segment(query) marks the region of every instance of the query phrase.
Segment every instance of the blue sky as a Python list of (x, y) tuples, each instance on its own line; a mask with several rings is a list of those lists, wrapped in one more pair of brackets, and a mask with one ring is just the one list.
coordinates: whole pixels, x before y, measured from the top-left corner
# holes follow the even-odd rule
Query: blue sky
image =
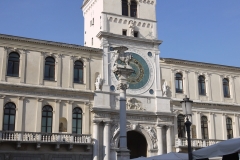
[[(158, 38), (164, 41), (160, 47), (161, 51), (161, 57), (168, 58), (173, 58), (204, 62), (227, 65), (240, 67), (240, 0), (157, 0)], [(0, 33), (31, 38), (55, 41), (83, 45), (83, 15), (81, 10), (82, 0), (0, 0)]]

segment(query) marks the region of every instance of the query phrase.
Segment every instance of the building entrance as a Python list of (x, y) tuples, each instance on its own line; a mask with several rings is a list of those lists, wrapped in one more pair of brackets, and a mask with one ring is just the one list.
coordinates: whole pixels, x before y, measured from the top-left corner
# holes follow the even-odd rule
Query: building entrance
[(130, 151), (130, 159), (135, 158), (141, 157), (142, 156), (147, 157), (147, 142), (145, 138), (142, 134), (135, 131), (128, 131), (127, 134), (127, 146)]

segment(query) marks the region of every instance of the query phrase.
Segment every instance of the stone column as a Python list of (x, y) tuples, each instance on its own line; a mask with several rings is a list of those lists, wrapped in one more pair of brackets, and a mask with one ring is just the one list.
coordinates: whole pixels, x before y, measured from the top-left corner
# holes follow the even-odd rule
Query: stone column
[(156, 128), (157, 128), (157, 135), (158, 143), (157, 141), (158, 145), (158, 153), (159, 155), (163, 154), (163, 133), (162, 128), (163, 130), (163, 125), (159, 124), (158, 124)]
[(222, 115), (222, 130), (223, 140), (227, 140), (227, 133), (226, 120), (226, 116), (227, 116), (224, 112)]
[(42, 116), (41, 118), (42, 114), (42, 108), (43, 106), (42, 105), (43, 99), (39, 98), (37, 100), (38, 105), (37, 103), (36, 115), (35, 124), (36, 122), (35, 128), (36, 126), (35, 131), (36, 132), (41, 132), (41, 120)]
[(206, 80), (207, 84), (207, 91), (208, 101), (212, 101), (212, 93), (211, 80), (211, 74), (209, 73), (206, 74), (207, 76)]
[(85, 102), (84, 105), (84, 112), (83, 119), (84, 127), (83, 125), (84, 133), (87, 134), (91, 134), (90, 131), (90, 124), (88, 123), (90, 123), (88, 119), (90, 119), (87, 117), (90, 117), (90, 111), (91, 103), (87, 102)]
[(239, 137), (239, 115), (237, 114), (236, 113), (234, 117), (235, 127), (235, 131), (233, 137), (236, 138), (234, 137)]
[(197, 139), (202, 139), (201, 126), (201, 112), (196, 112), (196, 127)]
[(24, 50), (22, 52), (21, 50), (20, 63), (20, 81), (21, 83), (25, 83), (26, 73), (26, 52), (28, 51)]
[(173, 152), (172, 151), (172, 138), (171, 134), (172, 130), (171, 132), (172, 128), (172, 126), (170, 125), (168, 126), (166, 126), (166, 130), (167, 142), (167, 153)]
[(23, 114), (24, 100), (25, 97), (19, 97), (17, 109), (16, 116), (15, 131), (22, 131), (23, 116), (24, 116)]
[(212, 139), (216, 139), (216, 138), (215, 134), (216, 136), (215, 131), (215, 125), (214, 116), (215, 114), (211, 112), (209, 113), (210, 121), (210, 128), (209, 126), (210, 130), (210, 137), (208, 138)]
[(161, 93), (158, 94), (161, 94), (156, 96), (162, 96), (162, 90), (161, 85), (162, 87), (161, 82), (161, 78), (160, 71), (161, 73), (160, 69), (159, 54), (161, 52), (156, 52), (155, 55), (155, 64), (157, 64), (156, 71), (155, 75), (156, 73), (156, 82), (159, 82), (157, 83), (156, 84), (156, 90)]
[(4, 102), (5, 98), (5, 95), (0, 95), (0, 112), (1, 110), (0, 119), (1, 120), (0, 127), (1, 131), (3, 128), (3, 116), (4, 108), (5, 100)]
[(94, 120), (93, 123), (93, 132), (92, 136), (94, 141), (93, 148), (93, 160), (100, 160), (99, 157), (99, 122)]
[(58, 67), (58, 69), (57, 72), (58, 70), (57, 75), (57, 86), (60, 87), (62, 86), (62, 59), (63, 55), (61, 54), (59, 54), (58, 57), (58, 65), (57, 63)]
[(53, 116), (53, 133), (58, 133), (59, 131), (59, 117), (60, 111), (59, 113), (61, 100), (55, 100), (56, 104), (55, 102), (55, 108)]
[(44, 70), (45, 58), (45, 54), (47, 53), (41, 52), (40, 62), (39, 67), (39, 85), (43, 85), (44, 74)]
[(4, 47), (4, 52), (3, 52), (1, 64), (0, 64), (2, 69), (1, 70), (1, 81), (6, 81), (6, 76), (7, 68), (8, 54), (8, 50), (9, 48), (8, 47)]
[(176, 92), (175, 81), (175, 77), (176, 71), (175, 73), (176, 70), (175, 69), (171, 69), (172, 73), (171, 77), (172, 81), (171, 88), (172, 93), (172, 97), (175, 98), (176, 96)]
[(74, 74), (73, 76), (74, 70), (73, 66), (74, 68), (74, 56), (70, 56), (69, 67), (69, 78), (68, 76), (69, 80), (68, 78), (69, 88), (73, 88), (73, 78)]
[(103, 136), (103, 146), (105, 149), (105, 151), (103, 155), (105, 155), (103, 160), (110, 160), (110, 133), (111, 121), (104, 121), (104, 125)]
[(71, 134), (72, 132), (72, 120), (73, 106), (74, 101), (68, 101), (67, 116), (67, 121), (68, 119), (67, 124), (67, 133)]

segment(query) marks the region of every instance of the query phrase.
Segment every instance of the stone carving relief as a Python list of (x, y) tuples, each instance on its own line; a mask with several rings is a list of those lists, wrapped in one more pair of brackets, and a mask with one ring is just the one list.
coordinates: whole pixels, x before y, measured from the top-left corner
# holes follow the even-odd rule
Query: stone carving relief
[(145, 129), (149, 135), (153, 144), (153, 148), (157, 148), (158, 146), (157, 147), (157, 142), (156, 129), (154, 127), (146, 126)]
[(139, 110), (144, 111), (145, 110), (142, 106), (142, 105), (141, 101), (140, 101), (135, 98), (128, 98), (126, 103), (127, 109), (128, 110)]

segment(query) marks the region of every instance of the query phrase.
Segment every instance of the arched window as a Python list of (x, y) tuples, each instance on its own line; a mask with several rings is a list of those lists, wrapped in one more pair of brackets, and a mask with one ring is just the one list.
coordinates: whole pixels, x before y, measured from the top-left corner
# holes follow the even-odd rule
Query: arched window
[(185, 119), (183, 115), (181, 113), (180, 116), (179, 114), (177, 118), (178, 128), (178, 137), (180, 138), (184, 138), (185, 136), (185, 128), (184, 119)]
[(131, 1), (130, 10), (130, 16), (133, 17), (137, 17), (137, 2), (134, 0)]
[(128, 16), (128, 0), (122, 0), (122, 15)]
[(9, 55), (8, 61), (7, 76), (11, 76), (18, 77), (19, 75), (19, 63), (20, 59), (19, 61), (20, 57), (19, 54), (16, 52), (11, 52)]
[(14, 131), (15, 129), (15, 119), (16, 111), (16, 107), (14, 103), (10, 102), (11, 103), (7, 103), (4, 108), (4, 113), (3, 126), (3, 130), (6, 131)]
[(52, 120), (53, 110), (51, 106), (47, 105), (43, 107), (42, 112), (42, 118), (41, 131), (44, 132), (48, 133), (52, 133)]
[(75, 61), (74, 66), (74, 83), (79, 83), (83, 84), (83, 62), (78, 60), (79, 61)]
[(72, 121), (72, 133), (81, 134), (82, 134), (82, 111), (81, 109), (77, 107), (78, 108), (74, 108), (73, 110)]
[(202, 139), (208, 139), (208, 120), (206, 116), (202, 116), (201, 119), (201, 127), (202, 135)]
[(226, 120), (227, 134), (227, 138), (229, 139), (233, 138), (233, 134), (232, 123), (232, 119), (231, 118), (227, 118)]
[(47, 57), (45, 60), (45, 67), (44, 78), (45, 80), (49, 80), (54, 81), (55, 79), (55, 59), (52, 57)]
[(180, 73), (176, 73), (175, 83), (176, 87), (175, 85), (176, 89), (176, 92), (179, 93), (183, 93), (183, 85), (182, 74)]
[(224, 78), (223, 81), (223, 87), (224, 97), (225, 97), (229, 98), (230, 96), (229, 84), (229, 80), (226, 78)]
[(205, 82), (205, 77), (203, 76), (199, 76), (198, 80), (199, 92), (200, 95), (206, 95), (206, 91)]

